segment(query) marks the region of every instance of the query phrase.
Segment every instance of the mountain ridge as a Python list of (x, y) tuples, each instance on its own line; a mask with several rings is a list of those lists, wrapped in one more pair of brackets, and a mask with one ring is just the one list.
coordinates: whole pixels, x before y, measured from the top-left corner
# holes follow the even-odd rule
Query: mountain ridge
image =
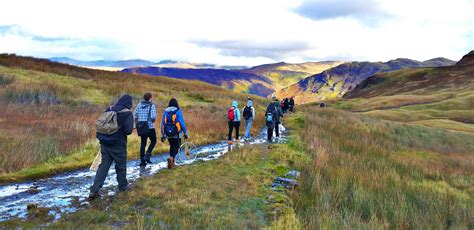
[(284, 88), (275, 94), (279, 97), (295, 97), (296, 103), (306, 103), (342, 97), (346, 93), (350, 91), (358, 85), (359, 83), (373, 75), (382, 72), (388, 72), (403, 69), (410, 68), (433, 67), (453, 65), (456, 62), (443, 58), (436, 58), (427, 60), (423, 62), (405, 58), (399, 58), (385, 62), (347, 62), (301, 80), (294, 84)]

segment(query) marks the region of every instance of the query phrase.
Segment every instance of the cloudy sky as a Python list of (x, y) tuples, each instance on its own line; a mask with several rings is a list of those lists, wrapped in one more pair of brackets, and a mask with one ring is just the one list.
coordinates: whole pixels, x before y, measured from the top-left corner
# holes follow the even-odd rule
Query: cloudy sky
[(2, 2), (0, 10), (0, 53), (12, 53), (42, 57), (65, 56), (81, 60), (141, 58), (156, 61), (165, 59), (233, 65), (254, 65), (278, 61), (295, 62), (326, 60), (354, 60), (385, 61), (399, 57), (423, 60), (441, 56), (456, 60), (474, 48), (474, 0), (330, 0), (303, 1), (299, 0), (166, 0), (102, 1), (94, 0), (11, 0)]

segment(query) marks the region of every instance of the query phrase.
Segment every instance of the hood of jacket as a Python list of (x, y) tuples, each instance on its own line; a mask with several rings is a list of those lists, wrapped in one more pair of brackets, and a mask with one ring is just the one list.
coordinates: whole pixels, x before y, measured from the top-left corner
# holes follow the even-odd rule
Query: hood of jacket
[(247, 106), (250, 107), (254, 106), (253, 105), (253, 101), (252, 100), (248, 100), (247, 102)]
[(178, 110), (178, 108), (174, 107), (169, 107), (165, 109), (165, 112), (174, 112)]
[(131, 109), (133, 104), (133, 101), (131, 96), (129, 95), (123, 95), (115, 104), (112, 108), (112, 110), (117, 111), (118, 111), (122, 110), (126, 108), (127, 109)]
[(233, 101), (232, 103), (232, 107), (236, 107), (237, 109), (238, 105), (238, 102), (237, 101)]
[(141, 101), (139, 105), (141, 108), (145, 108), (151, 105), (152, 103), (149, 101)]

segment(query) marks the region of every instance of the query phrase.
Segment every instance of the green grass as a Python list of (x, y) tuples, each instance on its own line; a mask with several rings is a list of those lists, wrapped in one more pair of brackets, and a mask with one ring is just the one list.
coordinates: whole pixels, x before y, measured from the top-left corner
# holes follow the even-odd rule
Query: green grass
[(290, 123), (292, 128), (296, 129), (300, 139), (300, 147), (313, 158), (312, 163), (307, 165), (303, 171), (300, 190), (292, 196), (295, 210), (303, 227), (307, 229), (324, 228), (389, 228), (393, 229), (408, 228), (430, 229), (435, 228), (472, 228), (474, 224), (473, 220), (474, 191), (471, 186), (474, 181), (474, 135), (454, 132), (414, 125), (382, 121), (337, 110), (307, 108), (308, 113), (302, 114), (298, 121)]
[[(43, 177), (64, 171), (75, 169), (89, 165), (97, 151), (97, 147), (91, 148), (89, 143), (95, 141), (95, 121), (102, 110), (114, 102), (124, 93), (132, 95), (136, 106), (141, 99), (144, 92), (152, 92), (160, 115), (171, 98), (177, 98), (183, 111), (189, 131), (190, 140), (198, 146), (226, 139), (227, 126), (225, 114), (232, 101), (236, 100), (243, 106), (248, 95), (238, 94), (228, 90), (201, 82), (180, 80), (163, 77), (151, 77), (129, 74), (117, 73), (117, 76), (110, 72), (87, 70), (84, 75), (79, 71), (86, 71), (75, 67), (79, 72), (58, 71), (57, 67), (47, 70), (59, 72), (63, 74), (0, 66), (0, 104), (3, 108), (0, 112), (0, 145), (3, 150), (0, 154), (2, 161), (0, 171), (0, 183)], [(139, 141), (135, 133), (129, 137), (129, 158), (138, 157)], [(264, 108), (268, 102), (261, 97), (253, 96), (255, 106), (258, 112), (263, 113)], [(252, 133), (256, 135), (262, 125), (264, 117), (258, 116)], [(162, 153), (168, 151), (168, 146), (159, 143), (155, 149), (155, 153)]]
[[(291, 201), (285, 192), (271, 191), (270, 186), (273, 180), (278, 176), (282, 176), (290, 169), (301, 169), (309, 160), (304, 154), (284, 145), (262, 145), (246, 148), (236, 149), (216, 161), (204, 162), (176, 168), (172, 170), (164, 170), (151, 177), (140, 180), (133, 186), (133, 190), (124, 194), (120, 194), (113, 198), (104, 198), (92, 203), (91, 208), (68, 215), (50, 227), (57, 228), (109, 228), (114, 225), (123, 228), (178, 228), (182, 229), (197, 228), (261, 228), (265, 227), (281, 229), (282, 226), (299, 226), (299, 222), (291, 205)], [(3, 224), (7, 227), (16, 226), (36, 226), (44, 222), (49, 217), (44, 217), (26, 222), (18, 221), (11, 221)]]

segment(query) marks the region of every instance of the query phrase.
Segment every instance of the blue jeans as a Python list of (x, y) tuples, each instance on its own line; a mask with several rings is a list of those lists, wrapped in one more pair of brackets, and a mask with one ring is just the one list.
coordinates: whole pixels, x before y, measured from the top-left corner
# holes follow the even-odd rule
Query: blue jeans
[(249, 139), (250, 137), (251, 139), (251, 128), (253, 120), (254, 119), (250, 119), (245, 121), (246, 123), (246, 125), (245, 138)]

